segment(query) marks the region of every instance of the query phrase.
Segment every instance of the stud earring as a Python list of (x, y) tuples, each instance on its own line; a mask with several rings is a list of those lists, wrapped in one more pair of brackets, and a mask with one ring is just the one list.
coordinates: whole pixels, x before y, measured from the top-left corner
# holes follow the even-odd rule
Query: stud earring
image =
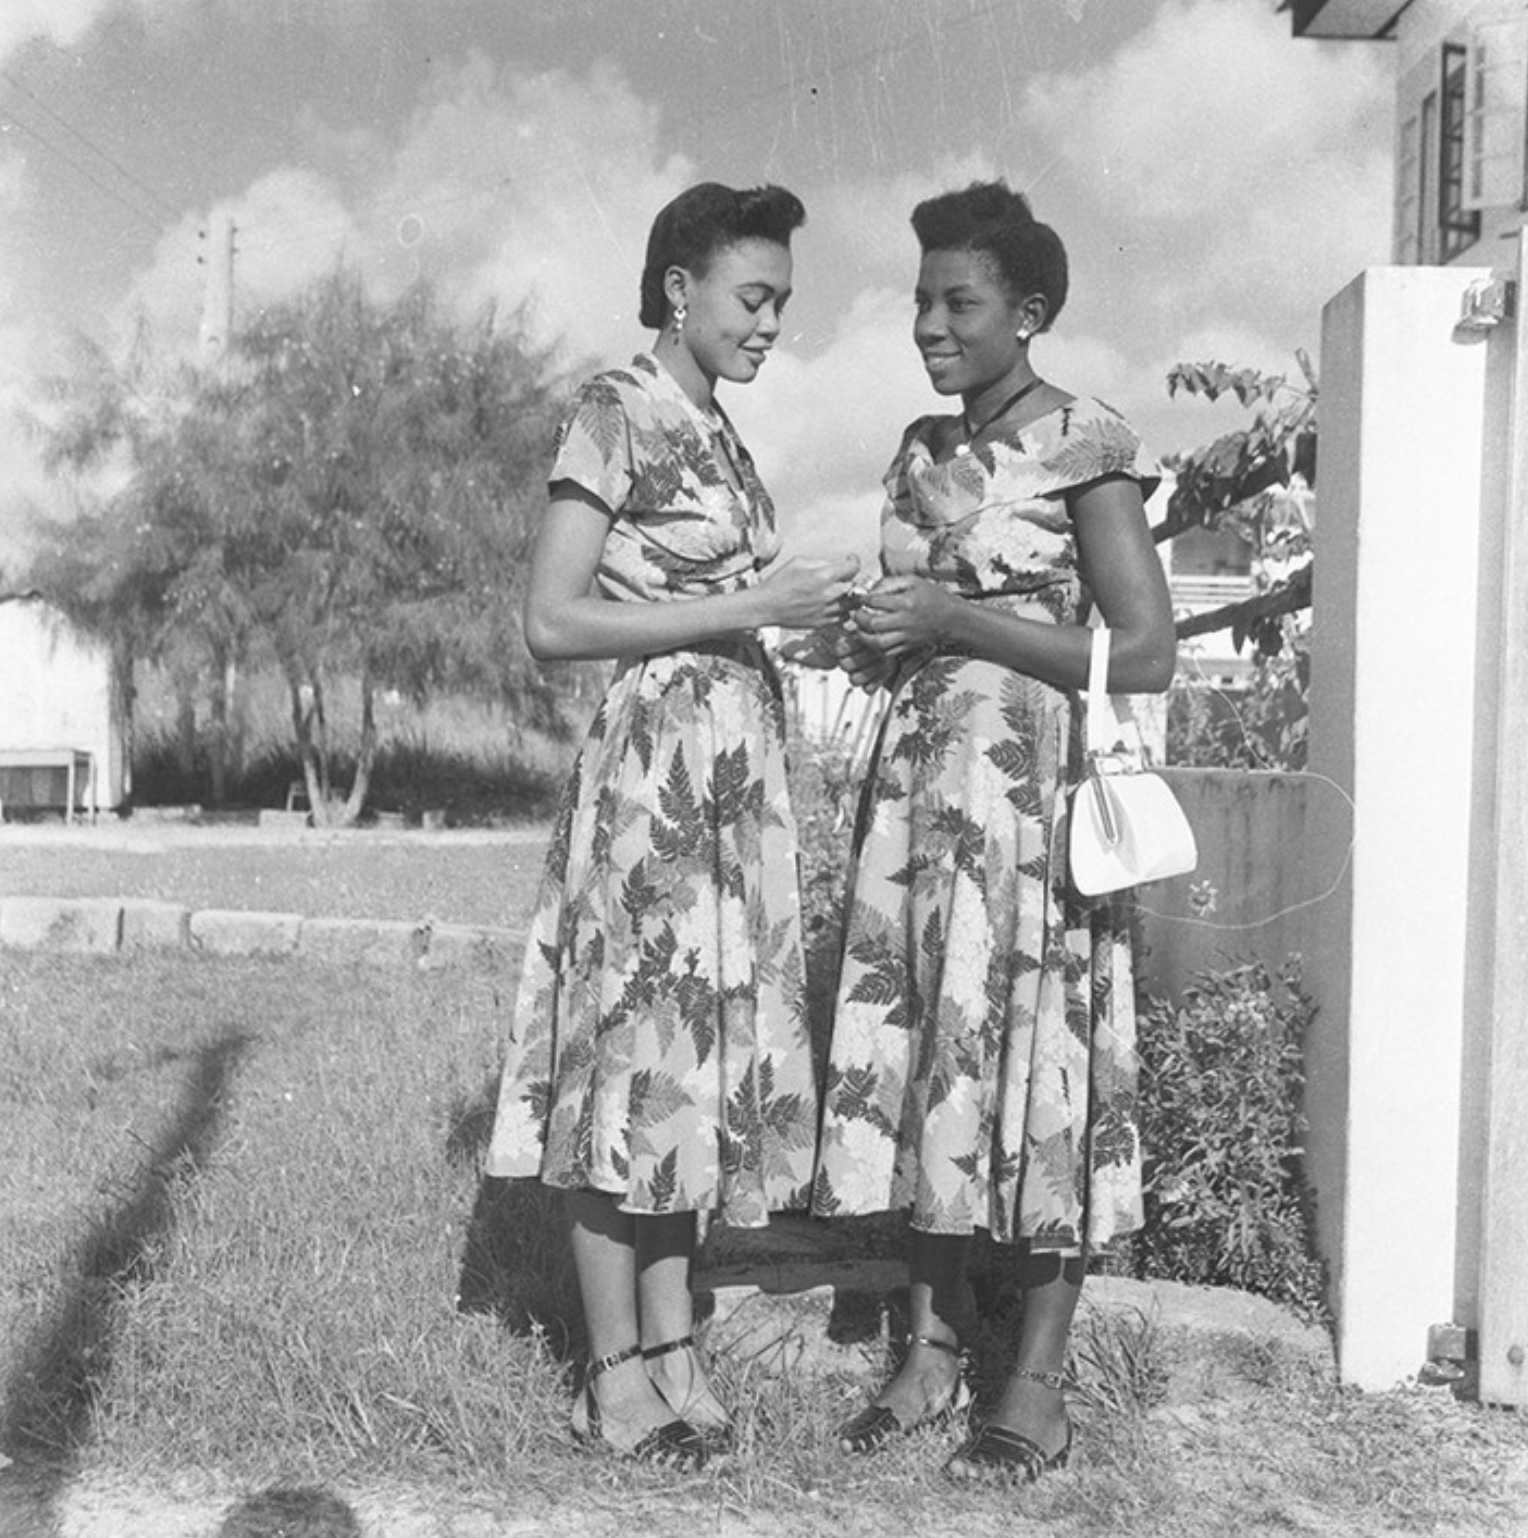
[(1027, 344), (1031, 336), (1031, 332), (1026, 329), (1022, 329), (1015, 332), (1016, 340), (1021, 344)]

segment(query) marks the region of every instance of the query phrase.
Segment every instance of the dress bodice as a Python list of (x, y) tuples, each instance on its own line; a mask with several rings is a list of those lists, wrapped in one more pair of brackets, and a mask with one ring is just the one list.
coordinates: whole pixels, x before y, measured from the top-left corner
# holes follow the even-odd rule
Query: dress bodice
[(704, 413), (650, 354), (641, 353), (625, 368), (605, 371), (581, 386), (559, 428), (550, 483), (572, 482), (599, 499), (613, 518), (596, 578), (606, 597), (630, 601), (660, 601), (747, 588), (780, 549), (774, 510), (749, 454), (719, 406)]
[(1103, 477), (1122, 473), (1140, 481), (1147, 496), (1160, 479), (1160, 470), (1123, 417), (1100, 401), (1079, 397), (1015, 431), (1000, 433), (968, 452), (939, 459), (934, 448), (948, 419), (928, 415), (912, 423), (884, 480), (887, 496), (882, 525), (882, 565), (887, 574), (913, 574), (948, 585), (967, 597), (1024, 609), (1035, 604), (1059, 624), (1072, 621), (1081, 595), (1075, 534), (1065, 494)]

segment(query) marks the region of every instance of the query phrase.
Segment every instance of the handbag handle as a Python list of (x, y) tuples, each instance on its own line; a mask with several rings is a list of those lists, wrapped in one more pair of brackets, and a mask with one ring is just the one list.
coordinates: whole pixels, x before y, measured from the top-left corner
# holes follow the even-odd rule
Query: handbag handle
[(1112, 738), (1117, 733), (1118, 725), (1109, 702), (1107, 680), (1110, 634), (1107, 626), (1096, 626), (1092, 631), (1086, 703), (1085, 738), (1087, 751), (1090, 755), (1111, 752), (1116, 745)]

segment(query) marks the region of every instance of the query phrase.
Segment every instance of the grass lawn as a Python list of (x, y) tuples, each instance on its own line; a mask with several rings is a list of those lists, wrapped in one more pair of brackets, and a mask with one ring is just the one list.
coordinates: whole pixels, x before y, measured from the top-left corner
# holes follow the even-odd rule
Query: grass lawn
[(1253, 1397), (1162, 1410), (1128, 1388), (1150, 1374), (1103, 1371), (1079, 1409), (1075, 1469), (1020, 1493), (951, 1491), (938, 1475), (950, 1434), (920, 1433), (898, 1454), (853, 1462), (834, 1453), (829, 1429), (855, 1401), (847, 1383), (768, 1376), (741, 1362), (718, 1365), (740, 1423), (738, 1455), (687, 1480), (580, 1453), (566, 1431), (570, 1355), (580, 1327), (553, 1207), (533, 1189), (485, 1188), (478, 1169), (512, 977), (468, 969), (423, 973), (183, 956), (74, 958), (0, 951), (0, 1436), (9, 1456), (156, 1479), (191, 1469), (252, 1483), (401, 1481), (504, 1500), (520, 1519), (542, 1512), (550, 1530), (712, 1531), (728, 1512), (771, 1520), (780, 1532), (854, 1538), (910, 1533), (1105, 1535), (1520, 1534), (1528, 1484), (1528, 1418), (1460, 1405), (1439, 1389), (1364, 1396), (1274, 1373)]

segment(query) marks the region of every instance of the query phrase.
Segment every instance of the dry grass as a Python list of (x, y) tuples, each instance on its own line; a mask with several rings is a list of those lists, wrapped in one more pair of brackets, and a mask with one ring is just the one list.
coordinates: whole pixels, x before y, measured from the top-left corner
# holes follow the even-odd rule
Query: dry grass
[(738, 1456), (688, 1481), (581, 1454), (566, 1435), (569, 1360), (580, 1330), (553, 1204), (534, 1189), (487, 1185), (477, 1175), (508, 989), (496, 974), (328, 970), (299, 962), (51, 958), (0, 953), (0, 1325), (7, 1452), (151, 1478), (192, 1467), (246, 1484), (396, 1481), (512, 1504), (551, 1523), (710, 1530), (730, 1511), (800, 1534), (1029, 1533), (1217, 1538), (1224, 1534), (1513, 1534), (1528, 1485), (1528, 1428), (1523, 1417), (1460, 1406), (1440, 1390), (1363, 1396), (1277, 1375), (1244, 1399), (1170, 1408), (1158, 1404), (1161, 1374), (1149, 1320), (1079, 1336), (1076, 1469), (1020, 1493), (951, 1491), (939, 1475), (951, 1433), (919, 1433), (894, 1456), (850, 1462), (832, 1451), (831, 1428), (859, 1391), (835, 1380), (779, 1378), (724, 1360), (718, 1374), (740, 1417)]

